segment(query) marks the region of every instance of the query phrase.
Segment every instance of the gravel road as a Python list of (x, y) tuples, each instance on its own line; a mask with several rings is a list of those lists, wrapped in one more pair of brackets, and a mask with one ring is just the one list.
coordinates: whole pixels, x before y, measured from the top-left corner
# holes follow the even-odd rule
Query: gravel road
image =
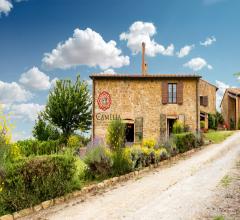
[(90, 220), (134, 219), (138, 220), (149, 219), (179, 220), (198, 219), (200, 213), (210, 204), (214, 194), (214, 190), (224, 176), (235, 164), (237, 159), (240, 154), (240, 131), (236, 133), (220, 144), (209, 145), (202, 150), (195, 153), (193, 155), (170, 166), (156, 169), (140, 178), (129, 181), (100, 195), (93, 196), (82, 202), (76, 199), (68, 203), (56, 206), (23, 219), (80, 220)]

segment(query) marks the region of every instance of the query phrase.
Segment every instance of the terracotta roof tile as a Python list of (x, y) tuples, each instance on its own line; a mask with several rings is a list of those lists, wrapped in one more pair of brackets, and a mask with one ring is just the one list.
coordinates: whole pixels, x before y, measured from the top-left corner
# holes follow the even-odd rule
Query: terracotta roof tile
[(200, 75), (192, 74), (149, 74), (145, 75), (139, 74), (109, 74), (101, 73), (99, 74), (94, 74), (90, 75), (90, 78), (124, 78), (134, 79), (139, 78), (137, 79), (152, 78), (201, 78), (201, 76)]
[(239, 95), (240, 95), (240, 88), (228, 88), (227, 91), (234, 94)]

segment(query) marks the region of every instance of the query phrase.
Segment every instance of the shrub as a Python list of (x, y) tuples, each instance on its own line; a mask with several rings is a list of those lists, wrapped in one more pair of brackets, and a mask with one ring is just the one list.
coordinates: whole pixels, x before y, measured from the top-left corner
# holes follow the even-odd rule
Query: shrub
[(235, 128), (235, 123), (233, 118), (230, 118), (230, 130), (234, 130)]
[(70, 136), (67, 141), (67, 147), (74, 149), (76, 149), (80, 147), (82, 147), (82, 145), (80, 137), (77, 135), (70, 135)]
[(58, 140), (54, 141), (53, 140), (49, 141), (45, 141), (29, 140), (26, 140), (22, 141), (18, 141), (17, 143), (23, 155), (27, 156), (34, 155), (47, 155), (56, 153), (60, 152), (63, 147)]
[(156, 162), (159, 162), (166, 159), (170, 156), (167, 150), (165, 149), (167, 148), (161, 148), (155, 151), (156, 158)]
[(111, 151), (107, 148), (103, 146), (99, 146), (95, 148), (94, 148), (87, 152), (86, 157), (85, 155), (84, 162), (88, 165), (89, 171), (91, 176), (95, 178), (100, 177), (104, 177), (109, 175), (113, 164), (112, 155)]
[(224, 120), (223, 115), (219, 112), (217, 110), (215, 117), (216, 115), (216, 121), (217, 127), (219, 125), (223, 125), (224, 124)]
[(120, 120), (112, 120), (109, 125), (107, 131), (107, 143), (111, 149), (115, 150), (118, 149), (123, 148), (125, 143), (125, 130), (126, 128), (124, 123)]
[(133, 170), (133, 163), (130, 151), (124, 149), (120, 149), (120, 150), (113, 152), (112, 156), (113, 160), (112, 173), (114, 175), (121, 175), (129, 172)]
[(126, 148), (125, 151), (127, 151), (131, 156), (132, 165), (132, 169), (134, 169), (141, 168), (142, 166), (142, 158), (143, 152), (141, 147), (140, 146), (136, 146), (136, 145), (130, 148)]
[(156, 141), (152, 138), (148, 138), (150, 139), (144, 139), (143, 142), (143, 147), (154, 148), (156, 145)]
[(216, 120), (216, 116), (213, 114), (209, 114), (208, 117), (208, 125), (209, 129), (213, 129), (216, 130), (217, 126)]
[(173, 125), (173, 133), (175, 134), (179, 134), (183, 132), (184, 131), (184, 127), (182, 122), (178, 120), (176, 120)]
[(12, 212), (29, 207), (38, 204), (43, 201), (55, 198), (56, 197), (61, 196), (68, 192), (72, 191), (72, 183), (74, 175), (76, 171), (75, 161), (73, 157), (71, 157), (64, 155), (52, 155), (50, 156), (41, 156), (29, 158), (23, 158), (14, 163), (8, 164), (7, 168), (5, 168), (4, 175), (3, 188), (0, 194), (0, 201), (6, 211)]
[(238, 120), (238, 130), (240, 130), (240, 117)]
[(203, 129), (205, 128), (205, 121), (200, 121), (200, 128)]
[(176, 146), (179, 152), (182, 153), (187, 151), (191, 149), (196, 147), (197, 145), (197, 140), (196, 136), (192, 133), (183, 133), (181, 134), (176, 134), (174, 138), (175, 138), (175, 140)]
[(156, 158), (155, 151), (153, 148), (142, 147), (142, 152), (141, 163), (143, 167), (148, 166), (151, 164), (155, 163), (156, 162)]

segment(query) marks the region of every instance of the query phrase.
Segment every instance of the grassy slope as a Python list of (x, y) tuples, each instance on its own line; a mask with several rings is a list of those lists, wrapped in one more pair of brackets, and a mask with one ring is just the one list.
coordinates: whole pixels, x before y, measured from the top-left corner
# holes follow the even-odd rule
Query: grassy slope
[(235, 132), (231, 131), (209, 131), (209, 132), (204, 134), (206, 140), (208, 140), (214, 143), (219, 143), (223, 141), (228, 137), (232, 135)]

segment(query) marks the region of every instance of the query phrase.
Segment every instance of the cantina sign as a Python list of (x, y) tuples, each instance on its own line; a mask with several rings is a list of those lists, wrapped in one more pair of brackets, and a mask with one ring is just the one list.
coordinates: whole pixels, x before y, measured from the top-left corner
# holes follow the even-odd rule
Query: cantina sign
[(111, 97), (109, 93), (105, 91), (104, 91), (100, 93), (97, 100), (98, 105), (101, 110), (105, 111), (110, 108), (112, 102)]
[[(105, 111), (111, 107), (112, 102), (110, 94), (106, 91), (104, 91), (100, 93), (98, 97), (97, 102), (99, 109)], [(97, 113), (95, 116), (97, 120), (102, 121), (117, 120), (121, 119), (119, 114), (108, 114), (101, 112), (103, 113)]]

